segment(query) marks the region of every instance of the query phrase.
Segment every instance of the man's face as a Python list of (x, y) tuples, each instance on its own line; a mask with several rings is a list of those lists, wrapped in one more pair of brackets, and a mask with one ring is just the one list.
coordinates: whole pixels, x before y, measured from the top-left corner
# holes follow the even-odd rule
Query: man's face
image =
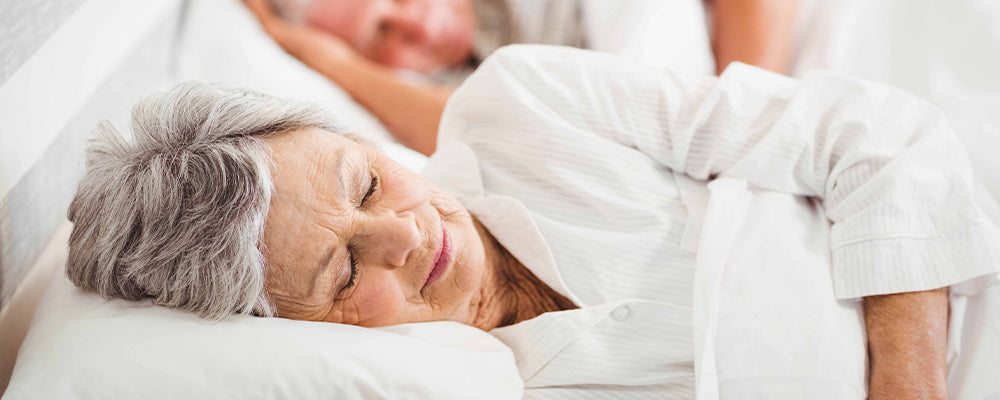
[(311, 25), (340, 37), (360, 53), (371, 60), (395, 68), (404, 68), (426, 73), (464, 61), (470, 56), (475, 29), (475, 17), (469, 0), (314, 0), (305, 10), (306, 21)]

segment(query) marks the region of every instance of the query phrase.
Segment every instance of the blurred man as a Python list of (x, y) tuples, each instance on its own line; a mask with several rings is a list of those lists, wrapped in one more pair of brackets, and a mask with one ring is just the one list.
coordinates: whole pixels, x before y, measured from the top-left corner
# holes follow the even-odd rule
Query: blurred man
[[(487, 56), (501, 46), (516, 43), (529, 43), (587, 47), (582, 1), (576, 0), (270, 0), (245, 0), (269, 35), (289, 53), (336, 83), (377, 117), (401, 143), (426, 155), (434, 153), (439, 120), (451, 91)], [(784, 73), (788, 66), (797, 0), (716, 0), (709, 3), (712, 10), (712, 46), (718, 74), (732, 61), (740, 61)], [(400, 74), (398, 70), (414, 71), (429, 76), (430, 80), (416, 80)], [(662, 38), (668, 47), (670, 38)]]

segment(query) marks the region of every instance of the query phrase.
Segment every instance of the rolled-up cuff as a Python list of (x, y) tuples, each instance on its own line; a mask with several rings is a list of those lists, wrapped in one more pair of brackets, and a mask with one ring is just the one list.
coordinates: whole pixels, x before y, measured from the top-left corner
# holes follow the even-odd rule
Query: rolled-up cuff
[(929, 238), (896, 238), (876, 239), (853, 243), (832, 249), (834, 291), (837, 299), (851, 299), (875, 295), (929, 290), (959, 284), (963, 294), (971, 294), (1000, 281), (1000, 230), (987, 220), (983, 220), (956, 232)]

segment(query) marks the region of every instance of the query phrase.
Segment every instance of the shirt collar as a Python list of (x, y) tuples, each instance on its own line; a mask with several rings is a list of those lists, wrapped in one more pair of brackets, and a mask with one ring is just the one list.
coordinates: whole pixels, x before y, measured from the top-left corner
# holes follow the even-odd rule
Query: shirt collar
[(581, 306), (581, 302), (566, 286), (557, 270), (554, 258), (545, 240), (524, 204), (513, 197), (498, 195), (486, 195), (478, 162), (473, 150), (463, 143), (456, 141), (441, 144), (422, 171), (422, 175), (436, 185), (455, 196), (477, 220), (485, 226), (501, 245), (540, 279), (555, 291)]

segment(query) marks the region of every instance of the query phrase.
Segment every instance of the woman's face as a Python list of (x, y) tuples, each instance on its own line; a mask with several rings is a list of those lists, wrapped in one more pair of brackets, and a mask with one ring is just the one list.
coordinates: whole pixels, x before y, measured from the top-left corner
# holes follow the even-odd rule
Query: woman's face
[(485, 256), (482, 242), (469, 214), (456, 199), (433, 186), (422, 177), (401, 166), (371, 147), (323, 130), (309, 129), (278, 135), (265, 140), (273, 152), (272, 171), (274, 190), (266, 223), (262, 249), (268, 263), (267, 288), (277, 306), (280, 317), (374, 327), (410, 322), (448, 320), (471, 323), (486, 280)]
[(426, 73), (467, 60), (471, 52), (476, 26), (475, 18), (470, 0), (313, 0), (305, 11), (305, 18), (310, 25), (338, 36), (363, 55), (379, 63), (397, 68), (404, 68)]

